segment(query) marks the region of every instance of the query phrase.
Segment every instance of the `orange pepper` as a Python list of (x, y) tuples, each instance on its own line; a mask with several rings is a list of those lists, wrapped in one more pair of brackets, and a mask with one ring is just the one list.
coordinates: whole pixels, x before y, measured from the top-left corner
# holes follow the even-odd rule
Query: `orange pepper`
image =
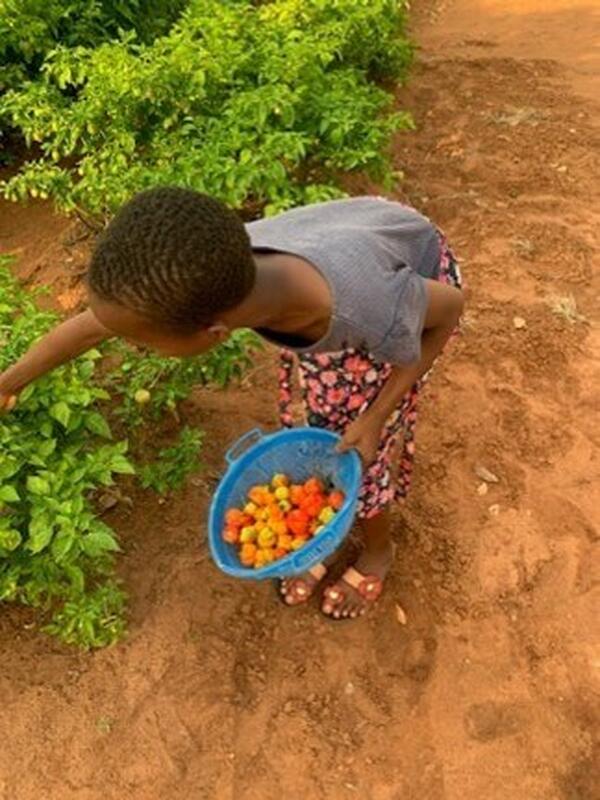
[(305, 536), (308, 530), (309, 518), (305, 511), (299, 509), (291, 511), (287, 516), (286, 521), (290, 531), (297, 536)]
[(292, 485), (290, 488), (290, 498), (293, 505), (299, 506), (303, 499), (305, 495), (305, 491), (303, 486), (299, 485)]
[(305, 482), (304, 487), (305, 491), (310, 494), (313, 493), (324, 493), (324, 486), (322, 482), (318, 478), (314, 477)]
[(227, 526), (232, 527), (242, 527), (245, 515), (241, 510), (236, 508), (232, 508), (227, 511), (225, 515), (225, 519)]
[(279, 536), (287, 533), (288, 529), (287, 524), (284, 519), (279, 520), (271, 521), (270, 526), (273, 531)]
[(239, 529), (232, 527), (226, 527), (223, 532), (223, 536), (222, 537), (224, 541), (230, 544), (237, 544), (239, 541)]
[(335, 511), (339, 510), (343, 506), (345, 499), (344, 493), (338, 490), (334, 490), (336, 491), (331, 492), (328, 498), (328, 503)]
[(249, 500), (253, 503), (260, 508), (264, 505), (264, 501), (265, 491), (264, 487), (255, 486), (249, 490), (248, 495)]
[(277, 503), (269, 505), (267, 509), (268, 515), (270, 521), (276, 521), (283, 520), (284, 516), (283, 512)]
[(283, 534), (278, 536), (277, 541), (277, 547), (288, 551), (291, 549), (293, 541), (293, 537), (288, 534)]
[(318, 517), (325, 504), (325, 497), (319, 492), (315, 492), (306, 495), (300, 505), (300, 508), (308, 514), (312, 518)]
[(251, 543), (247, 543), (242, 546), (240, 553), (240, 557), (241, 563), (245, 566), (250, 566), (254, 565), (256, 557), (258, 551), (257, 546)]

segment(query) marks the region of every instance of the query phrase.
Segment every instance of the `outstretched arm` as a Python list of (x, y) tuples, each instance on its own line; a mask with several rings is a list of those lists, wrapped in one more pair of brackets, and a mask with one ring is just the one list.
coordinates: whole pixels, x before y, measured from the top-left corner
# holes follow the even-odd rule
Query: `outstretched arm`
[(58, 325), (48, 333), (14, 364), (0, 374), (0, 411), (9, 411), (14, 407), (18, 393), (35, 379), (92, 348), (113, 335), (105, 327), (101, 325), (89, 309)]

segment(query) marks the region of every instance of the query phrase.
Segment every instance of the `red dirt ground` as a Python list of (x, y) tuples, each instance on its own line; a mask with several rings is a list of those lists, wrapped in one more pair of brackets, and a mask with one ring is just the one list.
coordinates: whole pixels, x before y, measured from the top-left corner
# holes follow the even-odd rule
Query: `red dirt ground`
[[(29, 612), (6, 608), (0, 619), (0, 796), (3, 800), (332, 800), (357, 797), (380, 800), (598, 800), (598, 634), (597, 611), (599, 490), (598, 421), (598, 281), (592, 266), (599, 224), (598, 55), (593, 48), (600, 21), (592, 0), (422, 0), (413, 11), (414, 31), (422, 52), (409, 86), (397, 92), (400, 105), (414, 110), (419, 130), (396, 138), (393, 158), (406, 177), (396, 195), (422, 209), (446, 230), (463, 261), (471, 297), (463, 336), (436, 371), (423, 403), (416, 482), (409, 504), (394, 518), (398, 557), (385, 596), (370, 618), (346, 624), (327, 623), (315, 607), (290, 612), (275, 601), (271, 585), (247, 585), (223, 578), (211, 563), (204, 540), (206, 508), (226, 444), (253, 425), (274, 426), (271, 362), (233, 392), (199, 392), (186, 409), (188, 419), (208, 430), (207, 469), (164, 505), (151, 495), (130, 514), (120, 508), (106, 516), (119, 531), (125, 550), (119, 568), (131, 594), (130, 635), (118, 648), (84, 655), (61, 646), (33, 629)], [(65, 308), (77, 305), (77, 272), (84, 266), (85, 244), (64, 244), (77, 230), (39, 204), (26, 209), (1, 205), (0, 249), (20, 251), (19, 274), (52, 285)], [(557, 298), (572, 295), (584, 320), (571, 322), (552, 308)], [(500, 479), (480, 495), (476, 467), (491, 469)], [(406, 610), (407, 625), (397, 622), (396, 603)], [(356, 193), (373, 187), (353, 180)]]

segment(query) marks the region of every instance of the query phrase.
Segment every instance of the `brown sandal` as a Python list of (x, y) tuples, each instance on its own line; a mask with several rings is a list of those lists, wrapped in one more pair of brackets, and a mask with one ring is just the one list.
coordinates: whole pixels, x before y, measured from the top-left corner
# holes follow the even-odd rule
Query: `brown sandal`
[(353, 619), (364, 614), (367, 606), (374, 603), (380, 596), (383, 590), (383, 580), (376, 575), (365, 575), (361, 573), (354, 567), (349, 567), (339, 580), (336, 585), (327, 587), (323, 594), (325, 599), (334, 609), (345, 601), (347, 596), (343, 588), (339, 588), (339, 582), (343, 581), (358, 592), (365, 602), (365, 605), (357, 615), (353, 617), (349, 615), (342, 617), (337, 617), (332, 613), (327, 613), (323, 612), (325, 616), (335, 621)]
[[(282, 579), (277, 582), (278, 590), (278, 595), (282, 603), (287, 607), (292, 607), (305, 604), (314, 593), (317, 586), (326, 575), (327, 569), (324, 564), (318, 564), (308, 570), (307, 573), (314, 580), (308, 581), (304, 576), (297, 576), (287, 579)], [(288, 597), (292, 598), (295, 602), (290, 603), (286, 601)], [(284, 580), (286, 584), (285, 592), (283, 589)]]

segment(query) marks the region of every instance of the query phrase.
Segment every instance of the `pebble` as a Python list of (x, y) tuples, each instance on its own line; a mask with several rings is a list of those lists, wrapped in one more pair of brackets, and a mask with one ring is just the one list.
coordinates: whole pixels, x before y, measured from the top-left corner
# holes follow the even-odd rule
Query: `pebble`
[(283, 709), (284, 713), (289, 714), (293, 712), (294, 706), (293, 701), (289, 700), (284, 704)]
[(524, 329), (527, 327), (527, 323), (525, 319), (521, 317), (517, 316), (516, 315), (513, 319), (513, 324), (516, 329)]
[(115, 507), (118, 502), (118, 498), (112, 493), (103, 493), (98, 499), (98, 505), (102, 511), (106, 511), (111, 509)]
[(399, 624), (403, 625), (407, 625), (407, 616), (404, 610), (400, 605), (396, 603), (395, 607), (396, 611), (396, 618)]
[(491, 515), (494, 516), (498, 516), (500, 512), (500, 508), (499, 504), (494, 504), (490, 506), (488, 510)]
[(497, 475), (496, 475), (484, 466), (479, 465), (475, 467), (475, 474), (483, 481), (487, 483), (499, 483), (499, 479)]
[(477, 487), (477, 491), (478, 495), (483, 496), (487, 494), (488, 490), (488, 484), (484, 482), (483, 482)]
[(352, 682), (348, 682), (345, 686), (344, 691), (346, 695), (350, 696), (354, 694), (355, 690), (354, 684)]

